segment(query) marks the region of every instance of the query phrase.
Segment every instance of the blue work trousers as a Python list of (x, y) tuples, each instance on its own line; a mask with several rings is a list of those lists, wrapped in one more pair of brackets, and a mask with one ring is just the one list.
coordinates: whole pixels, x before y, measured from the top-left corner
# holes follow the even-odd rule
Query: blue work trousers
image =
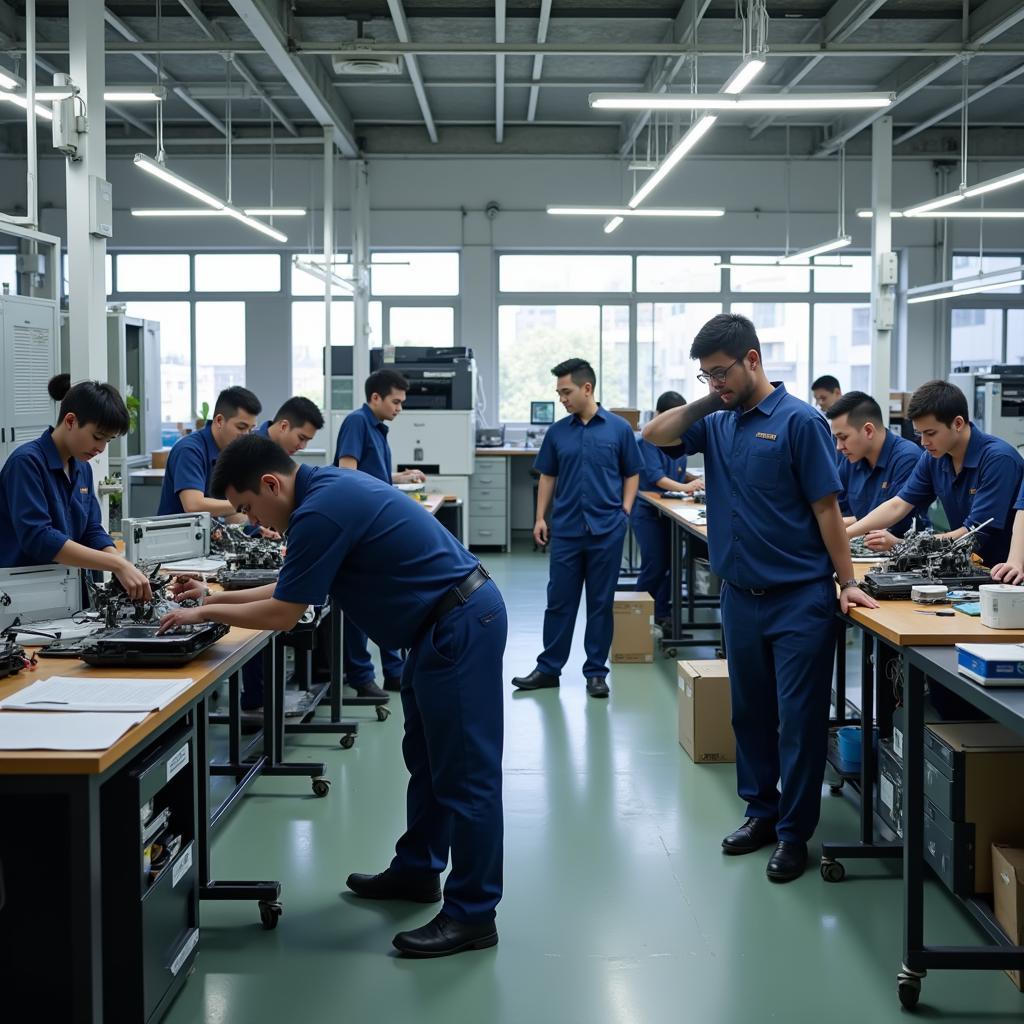
[(498, 587), (490, 581), (420, 634), (409, 653), (402, 677), (401, 696), (405, 719), (403, 754), (410, 776), (407, 794), (407, 832), (398, 840), (392, 871), (417, 876), (440, 873), (447, 867), (450, 853), (452, 867), (444, 886), (442, 911), (458, 921), (480, 923), (492, 919), (502, 893), (503, 834), (502, 787), (503, 711), (503, 657), (507, 634), (507, 614)]
[(756, 594), (727, 583), (722, 587), (721, 612), (727, 652), (732, 702), (732, 722), (736, 739), (738, 795), (747, 802), (746, 815), (775, 821), (779, 841), (807, 842), (814, 833), (820, 814), (821, 789), (826, 761), (830, 695), (837, 634), (835, 584), (825, 579)]
[[(374, 681), (375, 674), (368, 648), (367, 635), (346, 615), (343, 621), (343, 662), (344, 680), (348, 685), (358, 689)], [(379, 648), (383, 675), (385, 679), (401, 678), (404, 662), (400, 652)]]
[(604, 677), (608, 674), (607, 660), (612, 639), (614, 595), (622, 560), (623, 545), (628, 521), (624, 513), (620, 525), (606, 534), (562, 537), (552, 533), (549, 548), (549, 579), (543, 629), (544, 650), (537, 662), (538, 671), (557, 677), (568, 660), (580, 598), (585, 586), (587, 619), (584, 641), (586, 658), (582, 671), (585, 678)]
[(670, 613), (671, 582), (670, 578), (671, 556), (671, 524), (662, 516), (656, 512), (652, 515), (635, 510), (630, 521), (641, 551), (641, 567), (636, 583), (636, 590), (640, 592), (646, 591), (654, 598), (655, 619), (666, 619)]

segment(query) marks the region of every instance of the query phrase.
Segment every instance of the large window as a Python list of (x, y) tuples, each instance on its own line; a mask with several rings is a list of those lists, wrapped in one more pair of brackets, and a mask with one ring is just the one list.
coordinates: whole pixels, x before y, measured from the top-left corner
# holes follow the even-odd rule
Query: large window
[(721, 288), (720, 258), (716, 256), (649, 256), (639, 255), (637, 259), (637, 277), (636, 290), (641, 293), (648, 292), (719, 292)]
[(446, 347), (454, 346), (455, 341), (455, 327), (454, 310), (451, 306), (429, 307), (394, 306), (389, 309), (389, 345), (404, 345)]
[[(324, 302), (297, 301), (292, 303), (291, 316), (292, 334), (292, 391), (322, 405), (324, 400), (324, 371), (325, 319)], [(331, 344), (338, 346), (353, 346), (354, 320), (353, 306), (350, 301), (333, 301), (331, 307)]]
[(1007, 310), (1006, 352), (1005, 357), (1006, 363), (1020, 364), (1024, 363), (1024, 309)]
[(153, 254), (122, 254), (117, 257), (116, 268), (117, 278), (116, 283), (118, 292), (188, 292), (190, 288), (190, 258), (188, 254), (168, 253)]
[(732, 267), (730, 274), (732, 292), (760, 292), (772, 294), (782, 292), (808, 292), (810, 285), (810, 270), (808, 266), (792, 265), (774, 265), (765, 263), (765, 257), (734, 255), (730, 260)]
[(732, 310), (753, 320), (760, 339), (765, 370), (770, 380), (783, 382), (790, 393), (805, 399), (809, 393), (809, 304), (798, 303), (733, 303)]
[(569, 254), (564, 255), (534, 254), (528, 255), (502, 255), (499, 259), (499, 289), (504, 292), (627, 292), (632, 289), (632, 257), (628, 255), (591, 255)]
[(276, 292), (281, 291), (281, 257), (277, 254), (230, 253), (226, 254), (196, 254), (195, 259), (195, 291), (200, 292)]
[(211, 410), (220, 391), (228, 387), (245, 384), (246, 366), (245, 323), (245, 303), (241, 301), (200, 301), (195, 303), (196, 337), (196, 375), (197, 403), (209, 402)]
[(380, 252), (372, 254), (370, 271), (372, 294), (376, 296), (453, 296), (459, 294), (459, 278), (460, 256), (455, 252)]
[(1002, 361), (1003, 323), (1003, 309), (957, 308), (950, 311), (950, 352), (952, 365), (979, 368), (987, 367)]
[(814, 345), (813, 360), (815, 377), (830, 373), (841, 382), (844, 390), (870, 391), (871, 345), (872, 334), (869, 303), (817, 303), (814, 307)]
[(180, 429), (191, 427), (195, 410), (192, 403), (192, 360), (190, 303), (185, 301), (150, 302), (146, 301), (129, 301), (124, 306), (128, 316), (157, 321), (160, 325), (160, 351), (161, 413), (165, 443), (172, 443)]
[(661, 303), (640, 303), (637, 308), (638, 374), (637, 400), (641, 409), (654, 410), (659, 394), (668, 391), (677, 391), (690, 402), (707, 393), (707, 387), (696, 380), (699, 364), (690, 358), (690, 349), (695, 335), (709, 319), (722, 311), (721, 303), (700, 303), (665, 302)]

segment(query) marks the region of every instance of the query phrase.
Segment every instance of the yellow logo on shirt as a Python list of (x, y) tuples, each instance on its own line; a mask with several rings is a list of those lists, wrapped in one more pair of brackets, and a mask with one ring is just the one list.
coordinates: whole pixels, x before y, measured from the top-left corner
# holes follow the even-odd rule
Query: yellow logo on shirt
[(889, 481), (883, 481), (881, 484), (881, 489), (884, 490), (888, 488)]
[(755, 436), (759, 439), (763, 439), (773, 441), (777, 440), (777, 434), (771, 433), (761, 432), (757, 432)]
[(90, 492), (89, 491), (88, 487), (80, 487), (80, 493), (83, 494), (87, 494)]
[(968, 494), (973, 495), (977, 493), (977, 488), (970, 488)]

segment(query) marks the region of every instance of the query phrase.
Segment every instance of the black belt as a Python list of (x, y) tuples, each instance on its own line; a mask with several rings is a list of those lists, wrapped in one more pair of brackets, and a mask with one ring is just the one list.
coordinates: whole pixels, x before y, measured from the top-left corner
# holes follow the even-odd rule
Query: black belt
[(436, 604), (425, 619), (422, 628), (427, 629), (450, 611), (459, 606), (466, 604), (471, 595), (492, 578), (482, 565), (478, 565), (475, 569), (447, 592)]
[(725, 585), (751, 595), (759, 597), (776, 595), (821, 582), (826, 578), (824, 577), (820, 580), (809, 580), (780, 584), (772, 587), (756, 588), (742, 586), (727, 580)]

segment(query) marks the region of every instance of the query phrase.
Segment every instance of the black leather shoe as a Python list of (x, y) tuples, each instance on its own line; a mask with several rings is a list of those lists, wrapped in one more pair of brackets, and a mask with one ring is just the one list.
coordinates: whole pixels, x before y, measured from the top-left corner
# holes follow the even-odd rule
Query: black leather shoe
[(401, 676), (393, 677), (385, 677), (383, 690), (394, 693), (400, 692), (401, 686)]
[(422, 958), (442, 957), (469, 950), (488, 948), (497, 944), (498, 936), (493, 920), (483, 924), (470, 924), (456, 921), (442, 912), (426, 925), (414, 930), (398, 933), (393, 940), (394, 947), (405, 957)]
[(389, 700), (389, 694), (374, 682), (370, 682), (354, 688), (358, 697), (385, 700)]
[(608, 698), (610, 691), (605, 677), (591, 677), (586, 679), (586, 691), (589, 696), (596, 698)]
[(769, 879), (775, 882), (788, 882), (796, 879), (802, 875), (806, 867), (807, 861), (807, 845), (802, 842), (780, 841), (768, 863), (766, 873)]
[(513, 677), (512, 684), (517, 688), (523, 690), (533, 690), (545, 688), (558, 688), (560, 684), (558, 677), (543, 673), (536, 669), (524, 677)]
[(420, 903), (435, 903), (441, 900), (440, 875), (410, 877), (397, 874), (390, 869), (375, 875), (354, 873), (348, 876), (346, 886), (357, 896), (368, 899), (389, 900), (404, 900)]
[(764, 818), (748, 817), (741, 826), (722, 840), (722, 849), (726, 854), (736, 855), (754, 852), (764, 846), (777, 841), (774, 821)]

